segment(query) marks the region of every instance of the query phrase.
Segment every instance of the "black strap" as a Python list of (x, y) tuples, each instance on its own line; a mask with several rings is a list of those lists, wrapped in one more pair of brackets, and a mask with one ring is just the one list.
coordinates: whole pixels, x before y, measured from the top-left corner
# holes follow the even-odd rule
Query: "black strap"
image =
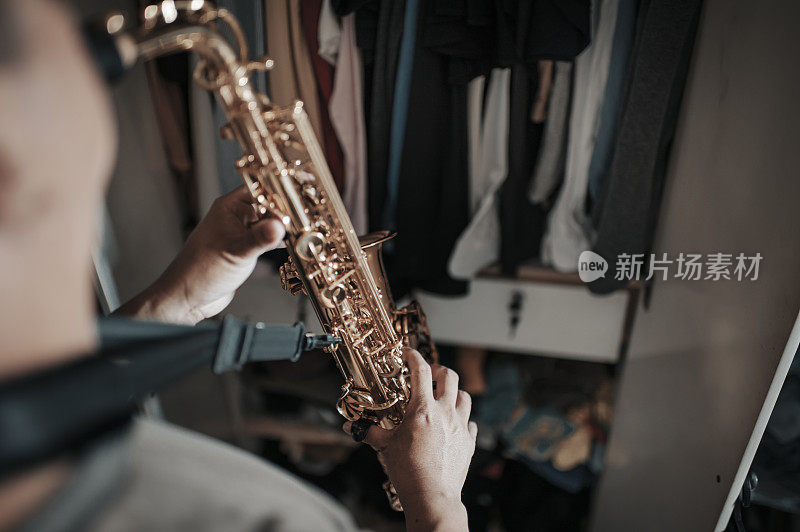
[(203, 323), (192, 327), (114, 318), (101, 319), (98, 327), (101, 339), (99, 354), (76, 359), (66, 364), (20, 378), (0, 383), (0, 477), (11, 473), (80, 445), (94, 437), (129, 421), (139, 401), (166, 385), (203, 367), (213, 367), (216, 372), (240, 369), (247, 362), (279, 360), (296, 360), (302, 352), (335, 343), (337, 339), (329, 335), (310, 336), (302, 323), (289, 326), (254, 324), (231, 317), (221, 322)]
[(293, 325), (276, 325), (244, 320), (228, 315), (221, 323), (209, 321), (192, 326), (178, 325), (119, 318), (102, 318), (97, 322), (101, 340), (101, 354), (139, 341), (161, 339), (165, 341), (172, 341), (184, 338), (187, 348), (197, 349), (197, 341), (202, 342), (202, 353), (193, 352), (191, 356), (210, 362), (215, 374), (241, 369), (247, 363), (280, 360), (296, 361), (304, 351), (322, 348), (339, 341), (331, 335), (308, 335), (304, 324), (300, 322)]

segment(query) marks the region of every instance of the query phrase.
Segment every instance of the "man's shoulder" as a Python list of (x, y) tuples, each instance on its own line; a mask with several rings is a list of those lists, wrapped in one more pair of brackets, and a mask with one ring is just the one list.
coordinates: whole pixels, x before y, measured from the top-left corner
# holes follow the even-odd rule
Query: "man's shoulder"
[(131, 530), (249, 531), (254, 530), (298, 531), (305, 530), (356, 530), (355, 525), (346, 510), (323, 492), (252, 454), (222, 442), (170, 424), (144, 419), (135, 421), (129, 453), (131, 473), (126, 486), (118, 500), (108, 508), (97, 521), (97, 530), (125, 532)]

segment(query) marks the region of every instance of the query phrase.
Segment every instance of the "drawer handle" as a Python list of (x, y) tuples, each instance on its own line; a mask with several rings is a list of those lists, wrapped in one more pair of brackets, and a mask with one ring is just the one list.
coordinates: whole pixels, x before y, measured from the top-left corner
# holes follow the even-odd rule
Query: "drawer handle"
[(509, 312), (509, 337), (511, 338), (515, 337), (521, 317), (524, 300), (524, 294), (520, 291), (514, 291), (511, 295), (511, 300), (508, 306)]

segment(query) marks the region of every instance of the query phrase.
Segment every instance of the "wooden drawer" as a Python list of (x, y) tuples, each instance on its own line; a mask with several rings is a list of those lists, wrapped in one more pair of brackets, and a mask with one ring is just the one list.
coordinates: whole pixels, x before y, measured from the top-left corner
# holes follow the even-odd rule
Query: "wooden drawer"
[[(433, 337), (438, 342), (455, 345), (472, 345), (522, 353), (605, 362), (616, 362), (620, 352), (629, 297), (628, 290), (604, 296), (592, 295), (584, 285), (559, 284), (503, 279), (480, 278), (473, 281), (468, 295), (460, 297), (447, 297), (421, 292), (415, 294), (426, 314)], [(512, 302), (519, 301), (517, 314), (519, 322), (512, 331)]]

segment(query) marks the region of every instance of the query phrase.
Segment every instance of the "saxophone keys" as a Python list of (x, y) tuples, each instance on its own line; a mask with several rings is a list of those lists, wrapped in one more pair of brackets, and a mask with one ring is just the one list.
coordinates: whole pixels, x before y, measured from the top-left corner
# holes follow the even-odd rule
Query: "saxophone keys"
[(301, 293), (306, 294), (304, 286), (298, 276), (293, 264), (291, 262), (287, 262), (282, 265), (279, 270), (282, 288), (293, 295), (297, 295)]
[(337, 347), (336, 344), (330, 344), (332, 345), (327, 345), (322, 348), (323, 351), (329, 354), (333, 355), (336, 351)]
[(353, 315), (352, 308), (347, 299), (347, 293), (343, 286), (338, 284), (324, 289), (320, 292), (320, 298), (325, 305), (331, 308), (337, 308), (343, 317), (347, 317)]
[(262, 108), (267, 108), (272, 105), (267, 95), (266, 94), (258, 92), (255, 95), (257, 100), (260, 104)]
[(390, 506), (392, 510), (400, 512), (404, 511), (403, 507), (396, 490), (390, 480), (386, 480), (382, 485), (387, 497)]
[(247, 68), (249, 72), (258, 71), (269, 71), (273, 69), (275, 65), (275, 61), (271, 58), (265, 55), (260, 57), (256, 60), (251, 61), (247, 64)]
[(322, 198), (317, 188), (313, 185), (307, 182), (302, 188), (303, 196), (315, 205), (321, 204)]
[(353, 346), (356, 347), (363, 343), (368, 337), (374, 333), (374, 328), (371, 328), (359, 336), (356, 340), (353, 341)]
[(342, 387), (342, 394), (337, 402), (337, 409), (342, 416), (351, 421), (364, 417), (365, 410), (369, 410), (374, 407), (374, 400), (367, 390), (361, 389), (355, 386), (351, 377)]
[[(234, 107), (234, 112), (238, 115), (248, 115), (252, 113), (250, 112), (256, 111), (259, 107), (260, 102), (256, 98), (251, 100), (243, 101)], [(247, 76), (239, 78), (241, 84), (247, 84)]]
[(240, 170), (249, 168), (255, 161), (255, 157), (251, 154), (247, 154), (237, 159), (234, 163), (235, 167)]
[(276, 218), (280, 221), (288, 228), (291, 222), (290, 217), (282, 212), (279, 208), (273, 194), (266, 195), (261, 186), (250, 178), (246, 169), (239, 172), (250, 189), (254, 201), (253, 206), (259, 218), (265, 218), (269, 216)]
[(297, 239), (295, 246), (295, 250), (300, 258), (307, 261), (322, 260), (324, 259), (323, 252), (325, 241), (324, 236), (318, 232), (306, 232)]

